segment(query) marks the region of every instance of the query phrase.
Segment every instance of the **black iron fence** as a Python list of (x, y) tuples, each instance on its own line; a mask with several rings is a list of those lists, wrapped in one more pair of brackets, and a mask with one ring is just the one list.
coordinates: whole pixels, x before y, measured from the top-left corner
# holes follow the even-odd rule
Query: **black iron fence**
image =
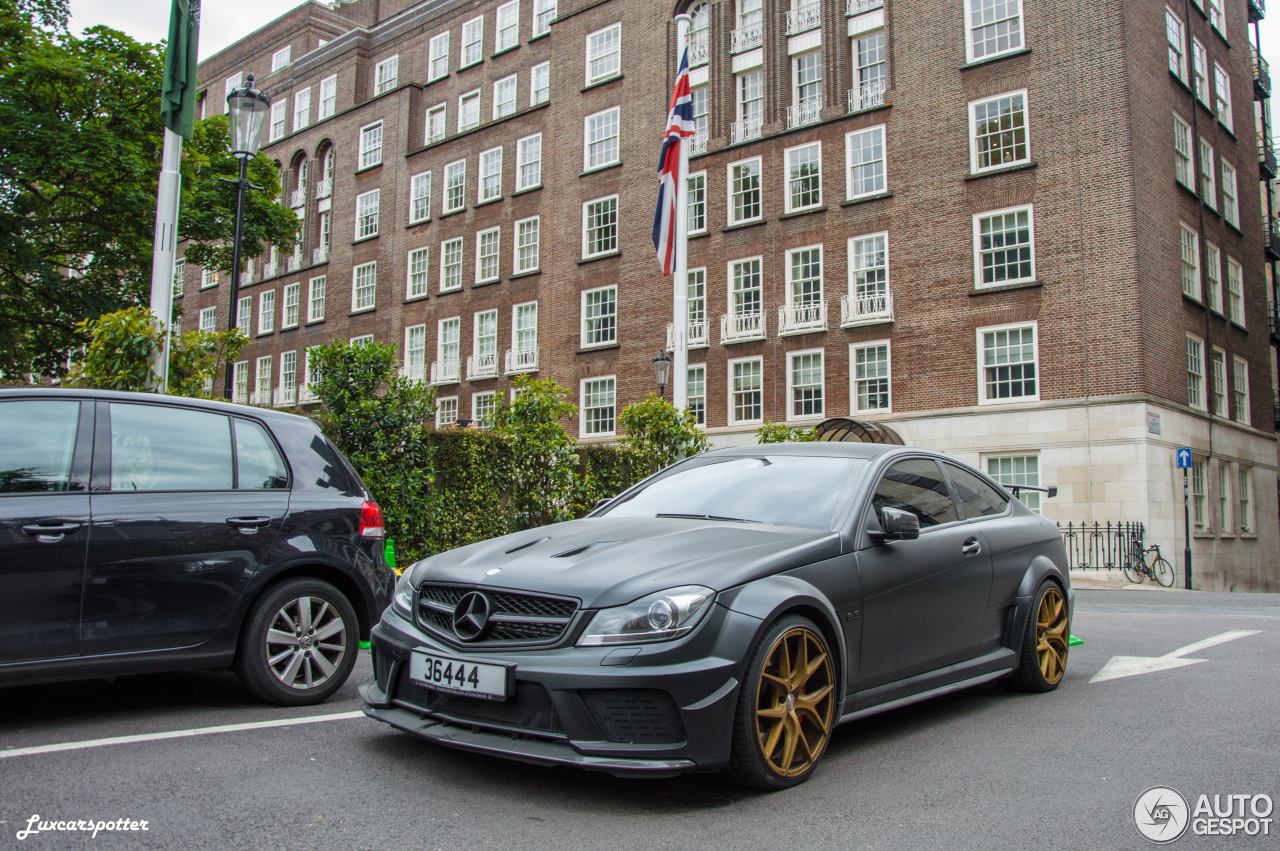
[(1097, 570), (1121, 568), (1136, 539), (1139, 548), (1144, 546), (1145, 527), (1142, 523), (1129, 521), (1058, 524), (1067, 553), (1069, 568), (1073, 570)]

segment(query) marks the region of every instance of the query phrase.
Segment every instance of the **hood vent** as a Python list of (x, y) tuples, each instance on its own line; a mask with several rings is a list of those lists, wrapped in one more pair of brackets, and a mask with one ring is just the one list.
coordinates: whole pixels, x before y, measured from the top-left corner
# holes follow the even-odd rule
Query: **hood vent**
[(510, 550), (504, 551), (507, 556), (518, 552), (550, 539), (549, 537), (544, 537), (536, 539), (518, 545)]
[(620, 543), (617, 541), (598, 541), (551, 556), (554, 558), (567, 558), (576, 556), (581, 554), (592, 548), (606, 545)]

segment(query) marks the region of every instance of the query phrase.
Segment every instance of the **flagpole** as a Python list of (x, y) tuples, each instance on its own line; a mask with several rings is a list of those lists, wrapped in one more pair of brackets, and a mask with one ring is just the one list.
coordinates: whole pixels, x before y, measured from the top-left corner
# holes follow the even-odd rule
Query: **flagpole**
[(154, 238), (150, 304), (153, 315), (164, 335), (164, 345), (154, 356), (153, 369), (159, 377), (159, 389), (162, 393), (168, 390), (168, 365), (170, 348), (173, 301), (173, 275), (175, 260), (181, 178), (180, 172), (182, 136), (165, 127), (161, 169), (159, 179)]
[[(684, 138), (679, 147), (680, 165), (675, 190), (675, 245), (673, 271), (673, 374), (672, 378), (673, 396), (672, 403), (677, 410), (684, 411), (687, 407), (688, 349), (688, 322), (687, 311), (688, 277), (687, 273), (688, 213), (687, 199), (689, 150), (693, 140)], [(676, 73), (679, 74), (681, 59), (687, 49), (691, 17), (686, 14), (676, 15), (677, 32)]]

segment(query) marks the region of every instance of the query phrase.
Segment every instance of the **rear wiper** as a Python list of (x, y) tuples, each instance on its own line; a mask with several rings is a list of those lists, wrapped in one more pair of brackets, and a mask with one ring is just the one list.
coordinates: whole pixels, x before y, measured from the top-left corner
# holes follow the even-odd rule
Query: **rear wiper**
[(703, 514), (665, 513), (659, 513), (654, 516), (658, 518), (693, 519), (728, 522), (759, 523), (762, 521), (740, 518)]

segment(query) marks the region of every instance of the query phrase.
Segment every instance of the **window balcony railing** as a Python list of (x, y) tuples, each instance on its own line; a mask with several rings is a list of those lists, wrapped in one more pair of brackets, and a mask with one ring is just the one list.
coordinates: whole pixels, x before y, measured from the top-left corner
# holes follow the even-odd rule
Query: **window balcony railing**
[(707, 64), (709, 60), (709, 50), (708, 31), (704, 29), (690, 34), (689, 47), (689, 64), (691, 68)]
[(316, 182), (315, 191), (316, 198), (319, 199), (330, 197), (332, 193), (332, 180), (323, 179)]
[(762, 134), (763, 128), (763, 119), (759, 117), (754, 117), (735, 122), (731, 126), (731, 143), (736, 144), (759, 138)]
[[(690, 349), (707, 347), (708, 343), (707, 332), (707, 324), (705, 320), (689, 320), (687, 327), (687, 347)], [(674, 330), (674, 323), (667, 323), (666, 351), (673, 351), (675, 347)]]
[(1269, 64), (1259, 53), (1255, 47), (1251, 45), (1250, 49), (1253, 81), (1255, 96), (1259, 99), (1266, 99), (1270, 97), (1271, 91), (1271, 82)]
[(787, 129), (792, 129), (817, 122), (820, 117), (822, 104), (820, 98), (814, 97), (803, 100), (796, 104), (789, 106), (787, 110)]
[(275, 407), (290, 407), (295, 405), (297, 395), (296, 388), (288, 388), (282, 387), (276, 389), (274, 393), (274, 403)]
[(1262, 178), (1266, 180), (1273, 179), (1280, 175), (1277, 164), (1277, 157), (1275, 149), (1269, 136), (1259, 131), (1257, 135), (1258, 160)]
[(249, 403), (249, 394), (247, 390), (235, 389), (234, 388), (232, 396), (232, 403), (244, 405)]
[(285, 258), (285, 272), (290, 273), (298, 271), (302, 266), (302, 251), (299, 246), (292, 254)]
[(241, 284), (245, 285), (253, 283), (254, 279), (254, 265), (252, 261), (243, 269), (241, 276)]
[(329, 247), (323, 245), (316, 247), (313, 251), (313, 263), (318, 264), (327, 262), (329, 253)]
[(271, 405), (272, 397), (272, 389), (269, 387), (256, 389), (252, 392), (249, 402), (251, 405), (267, 407)]
[(788, 304), (779, 309), (779, 324), (778, 333), (783, 336), (809, 333), (827, 330), (827, 320), (825, 303), (821, 301), (808, 303)]
[(691, 138), (690, 155), (698, 155), (706, 153), (707, 149), (707, 137), (705, 133), (696, 133)]
[(497, 356), (496, 352), (467, 356), (467, 376), (469, 380), (492, 378), (496, 377), (498, 372), (497, 363)]
[(851, 17), (883, 7), (883, 0), (847, 0), (847, 16)]
[(1252, 23), (1262, 20), (1266, 14), (1266, 7), (1265, 0), (1249, 0), (1248, 6), (1249, 22)]
[(505, 352), (505, 371), (507, 375), (535, 372), (539, 369), (539, 349), (510, 349)]
[(414, 364), (407, 364), (400, 369), (401, 376), (411, 381), (421, 383), (426, 380), (426, 368), (425, 363), (416, 363)]
[(457, 359), (450, 361), (437, 361), (432, 363), (430, 371), (430, 383), (434, 385), (457, 383), (460, 379), (460, 363)]
[(818, 2), (810, 2), (788, 11), (787, 16), (787, 36), (796, 35), (817, 28), (821, 25), (821, 10)]
[(1269, 307), (1270, 321), (1270, 333), (1273, 340), (1280, 341), (1280, 310), (1274, 306)]
[(263, 280), (277, 276), (277, 271), (278, 271), (276, 262), (269, 262), (263, 264)]
[(1280, 260), (1280, 221), (1273, 219), (1268, 222), (1264, 222), (1264, 248), (1269, 259), (1276, 260)]
[(311, 390), (309, 385), (305, 384), (299, 388), (298, 395), (298, 405), (316, 404), (319, 400), (318, 396)]
[(887, 291), (883, 293), (874, 293), (863, 295), (844, 295), (841, 300), (841, 325), (846, 328), (869, 324), (893, 321), (894, 315), (892, 294)]
[(728, 314), (722, 315), (721, 324), (721, 344), (737, 343), (755, 340), (765, 339), (764, 316), (762, 311)]
[(759, 23), (733, 30), (731, 34), (731, 53), (738, 54), (761, 46), (763, 39), (763, 23)]
[(884, 106), (887, 86), (885, 80), (880, 79), (863, 83), (848, 92), (848, 112), (853, 113)]
[(291, 201), (290, 206), (295, 209), (304, 206), (306, 202), (306, 192), (305, 187), (300, 187), (292, 191), (291, 196)]

